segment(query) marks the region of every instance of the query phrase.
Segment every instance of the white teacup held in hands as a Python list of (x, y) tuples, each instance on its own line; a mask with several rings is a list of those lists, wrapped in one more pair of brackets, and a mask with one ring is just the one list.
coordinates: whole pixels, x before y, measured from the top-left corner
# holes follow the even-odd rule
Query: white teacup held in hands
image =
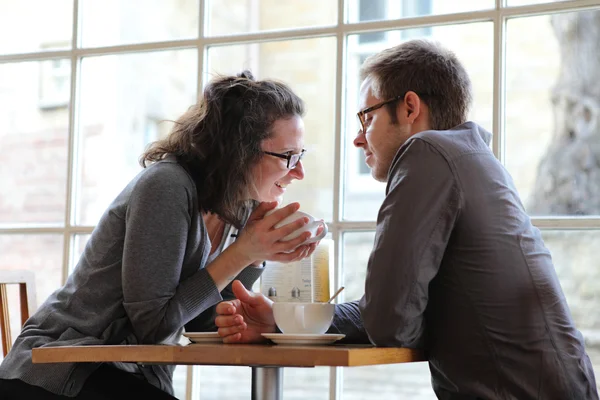
[(335, 305), (330, 303), (311, 303), (289, 302), (276, 302), (272, 304), (275, 323), (282, 333), (287, 334), (324, 334), (330, 326), (333, 320)]
[[(301, 244), (303, 245), (313, 243), (323, 239), (328, 232), (327, 224), (322, 220), (318, 220), (311, 215), (302, 211), (298, 210), (274, 225), (275, 228), (279, 228), (304, 217), (308, 218), (309, 222), (299, 229), (289, 234), (282, 239), (284, 241), (288, 241), (297, 237), (308, 230), (311, 234), (311, 237)], [(324, 226), (322, 231), (317, 237), (317, 233), (319, 226)], [(268, 212), (266, 216), (277, 210), (275, 209)]]

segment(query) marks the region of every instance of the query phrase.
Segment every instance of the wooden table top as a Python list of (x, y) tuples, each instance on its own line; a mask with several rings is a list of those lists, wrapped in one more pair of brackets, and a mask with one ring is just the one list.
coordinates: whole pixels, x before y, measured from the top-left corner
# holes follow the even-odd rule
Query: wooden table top
[(361, 366), (424, 361), (423, 355), (417, 350), (402, 348), (380, 348), (371, 346), (353, 345), (297, 346), (261, 344), (244, 344), (201, 343), (184, 345), (153, 345), (73, 346), (35, 348), (32, 352), (32, 363), (83, 362), (132, 362), (152, 364), (255, 366), (279, 366), (302, 367), (329, 366)]

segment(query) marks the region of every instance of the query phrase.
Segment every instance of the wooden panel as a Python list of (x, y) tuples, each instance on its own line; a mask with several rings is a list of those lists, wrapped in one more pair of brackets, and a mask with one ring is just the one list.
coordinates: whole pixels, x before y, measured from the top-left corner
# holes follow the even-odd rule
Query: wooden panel
[[(21, 326), (23, 326), (29, 317), (30, 315), (29, 311), (28, 290), (26, 283), (20, 283), (19, 286), (20, 306), (21, 322)], [(31, 285), (29, 291), (33, 291)]]
[[(26, 293), (28, 313), (30, 315), (34, 313), (37, 307), (36, 300), (35, 279), (35, 275), (33, 271), (25, 270), (0, 270), (0, 282), (7, 284), (21, 284), (21, 288), (27, 287)], [(24, 294), (21, 294), (21, 298), (23, 298)]]
[(10, 349), (12, 345), (12, 341), (10, 325), (9, 309), (7, 292), (7, 288), (5, 284), (0, 283), (0, 329), (2, 337), (2, 345), (3, 355), (6, 356)]
[(36, 306), (35, 297), (35, 279), (33, 271), (21, 270), (0, 270), (0, 329), (2, 336), (2, 347), (4, 357), (12, 347), (12, 338), (10, 328), (10, 321), (9, 312), (10, 308), (8, 303), (7, 288), (7, 284), (19, 284), (21, 324), (22, 326), (25, 322), (34, 311)]
[(32, 350), (32, 359), (34, 363), (71, 362), (89, 362), (114, 361), (127, 362), (208, 365), (269, 366), (311, 367), (318, 366), (356, 366), (424, 361), (423, 357), (417, 350), (398, 348), (379, 348), (368, 346), (298, 346), (264, 345), (191, 344), (186, 346), (150, 345), (128, 346), (74, 346), (37, 348)]

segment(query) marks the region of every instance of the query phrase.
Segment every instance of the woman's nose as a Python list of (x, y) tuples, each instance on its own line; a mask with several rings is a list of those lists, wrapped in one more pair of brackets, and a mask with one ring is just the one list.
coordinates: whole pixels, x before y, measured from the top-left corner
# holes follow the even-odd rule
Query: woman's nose
[(304, 177), (304, 171), (302, 161), (300, 160), (293, 169), (290, 170), (290, 174), (296, 179), (298, 180), (302, 180)]

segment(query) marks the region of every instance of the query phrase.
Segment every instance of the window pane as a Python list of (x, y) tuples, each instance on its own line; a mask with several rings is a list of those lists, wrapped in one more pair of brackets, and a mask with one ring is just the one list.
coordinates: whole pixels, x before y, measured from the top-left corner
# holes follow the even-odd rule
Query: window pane
[(173, 123), (164, 121), (176, 119), (196, 100), (197, 86), (197, 50), (180, 50), (148, 53), (142, 53), (85, 58), (82, 63), (81, 87), (80, 132), (81, 140), (78, 157), (80, 164), (78, 179), (79, 188), (77, 200), (78, 209), (77, 224), (94, 225), (110, 202), (141, 169), (138, 159), (147, 144), (167, 134)]
[(341, 263), (343, 270), (343, 283), (345, 290), (340, 295), (347, 301), (352, 301), (360, 299), (364, 293), (364, 286), (368, 261), (374, 242), (375, 232), (369, 231), (367, 232), (355, 232), (343, 234), (343, 258)]
[(0, 146), (3, 150), (1, 158), (4, 173), (0, 174), (0, 187), (7, 189), (0, 192), (0, 224), (27, 223), (63, 224), (65, 219), (68, 133), (68, 109), (70, 97), (70, 61), (65, 59), (47, 61), (0, 64)]
[(303, 210), (325, 220), (332, 220), (333, 188), (333, 175), (335, 96), (335, 58), (336, 50), (335, 37), (314, 39), (270, 42), (257, 44), (213, 47), (208, 50), (209, 73), (204, 75), (209, 79), (215, 74), (235, 74), (246, 68), (251, 70), (257, 79), (271, 78), (284, 81), (305, 101), (307, 111), (304, 119), (306, 132), (305, 145), (307, 151), (302, 161), (305, 172), (304, 181), (294, 183), (288, 187), (284, 203), (299, 201)]
[[(213, 366), (195, 366), (194, 371), (194, 381), (198, 388), (198, 393), (195, 398), (206, 400), (219, 400), (223, 399), (234, 400), (245, 400), (251, 397), (252, 380), (251, 368), (245, 367)], [(293, 368), (285, 367), (283, 371), (283, 391), (285, 400), (304, 400), (308, 399), (315, 400), (329, 400), (329, 368), (324, 367), (310, 368)], [(230, 384), (235, 381), (235, 385)]]
[(563, 1), (568, 2), (573, 0), (507, 0), (507, 5), (510, 6), (518, 6), (534, 4), (539, 4), (548, 3), (559, 2)]
[(375, 41), (365, 40), (364, 34), (349, 36), (347, 53), (346, 112), (344, 136), (345, 150), (344, 208), (343, 215), (344, 219), (357, 220), (375, 220), (384, 195), (385, 184), (377, 182), (370, 176), (370, 170), (365, 166), (363, 151), (354, 147), (352, 142), (358, 130), (358, 121), (356, 117), (359, 89), (359, 68), (367, 57), (384, 49), (395, 45), (406, 39), (421, 37), (435, 40), (453, 51), (464, 65), (472, 80), (474, 95), (474, 100), (469, 119), (475, 121), (491, 132), (493, 111), (493, 25), (487, 22), (383, 32), (384, 34)]
[(208, 36), (223, 35), (271, 30), (332, 25), (337, 22), (337, 1), (305, 0), (298, 1), (262, 0), (258, 1), (250, 0), (207, 0)]
[(313, 368), (284, 368), (283, 387), (283, 396), (285, 400), (329, 400), (329, 372), (331, 369), (327, 367), (315, 367)]
[(431, 386), (430, 373), (427, 361), (362, 367), (343, 368), (343, 400), (383, 399), (438, 400)]
[(63, 49), (71, 47), (72, 28), (73, 0), (56, 0), (52, 1), (42, 0), (2, 0), (0, 6), (0, 53), (21, 53), (33, 51), (41, 51), (49, 48), (56, 49)]
[(69, 264), (69, 273), (71, 273), (76, 266), (84, 250), (87, 243), (91, 236), (91, 234), (76, 234), (73, 238), (71, 255), (71, 260)]
[(126, 1), (114, 0), (97, 1), (93, 0), (80, 0), (80, 4), (82, 35), (82, 46), (91, 47), (126, 44), (194, 38), (198, 36), (198, 21), (199, 9), (198, 0), (180, 0), (175, 2), (155, 0), (130, 0)]
[(593, 230), (589, 231), (554, 231), (544, 230), (542, 233), (544, 241), (552, 254), (553, 262), (574, 318), (579, 328), (583, 331), (595, 331), (600, 329), (600, 317), (596, 311), (600, 305), (600, 289), (596, 286), (600, 284), (600, 261), (597, 256), (597, 250), (600, 246), (600, 231)]
[(394, 19), (466, 12), (494, 8), (495, 0), (465, 0), (452, 2), (443, 0), (347, 0), (348, 6), (348, 18), (350, 22), (355, 22)]
[[(586, 344), (586, 349), (596, 371), (600, 371), (600, 315), (598, 311), (600, 304), (600, 261), (597, 255), (600, 244), (600, 231), (592, 230), (588, 231), (542, 231), (543, 238), (552, 255), (553, 262), (577, 327), (583, 333)], [(596, 372), (596, 380), (600, 385), (600, 378)]]
[[(426, 362), (347, 368), (343, 368), (343, 400), (349, 400), (401, 398), (423, 400), (428, 399), (435, 400), (436, 397), (431, 387), (429, 367)], [(343, 233), (343, 257), (342, 261), (344, 284), (346, 288), (343, 293), (345, 301), (350, 301), (360, 299), (364, 293), (364, 285), (368, 260), (374, 241), (374, 232), (363, 232)]]
[[(29, 270), (35, 273), (35, 286), (36, 303), (33, 308), (35, 309), (44, 302), (47, 297), (62, 284), (62, 256), (63, 244), (62, 235), (48, 234), (25, 235), (21, 234), (0, 234), (0, 270)], [(18, 285), (8, 285), (8, 298), (11, 330), (13, 341), (20, 331), (20, 306)]]
[(529, 213), (536, 215), (600, 215), (600, 165), (597, 160), (600, 156), (600, 95), (597, 44), (600, 38), (597, 27), (600, 22), (600, 11), (590, 11), (511, 19), (507, 23), (506, 124), (505, 163), (513, 178)]
[(174, 396), (178, 399), (186, 399), (187, 387), (187, 379), (188, 369), (192, 366), (182, 365), (177, 365), (175, 368), (173, 378)]
[(219, 400), (223, 399), (234, 400), (248, 400), (251, 396), (252, 379), (251, 376), (251, 368), (247, 367), (211, 366), (194, 366), (194, 386), (199, 390), (191, 398), (206, 400)]

